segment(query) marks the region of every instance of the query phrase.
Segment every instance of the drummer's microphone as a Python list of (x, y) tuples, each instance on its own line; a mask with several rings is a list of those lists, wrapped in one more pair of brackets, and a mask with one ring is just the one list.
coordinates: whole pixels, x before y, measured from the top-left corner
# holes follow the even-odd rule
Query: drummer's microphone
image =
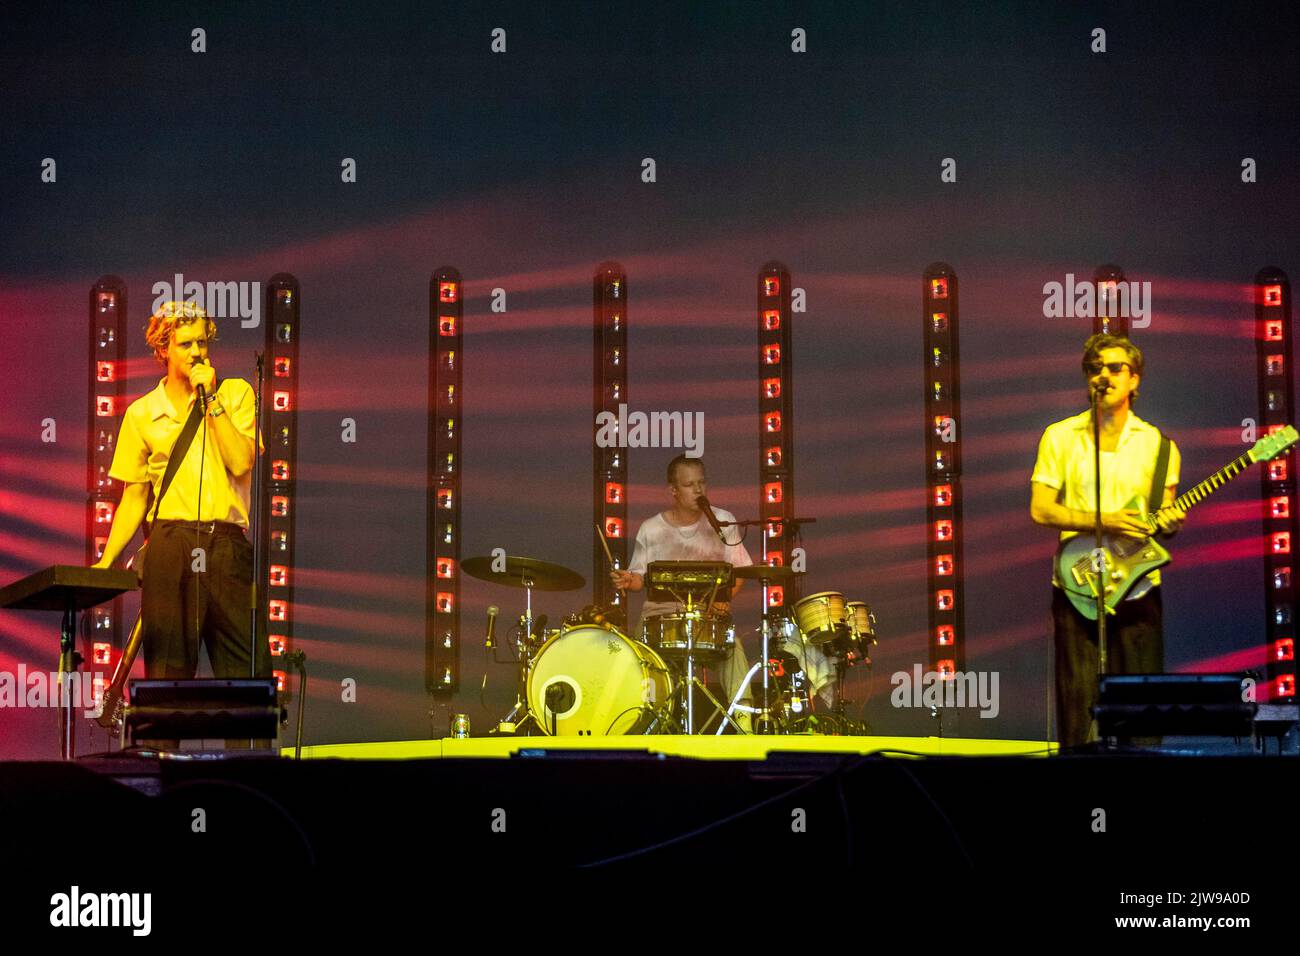
[(487, 608), (488, 619), (485, 643), (485, 647), (489, 648), (493, 647), (493, 641), (494, 625), (496, 617), (499, 612), (499, 608), (494, 605)]
[(711, 506), (706, 497), (702, 495), (697, 498), (696, 503), (702, 510), (709, 524), (722, 541), (726, 543), (725, 533), (714, 514)]

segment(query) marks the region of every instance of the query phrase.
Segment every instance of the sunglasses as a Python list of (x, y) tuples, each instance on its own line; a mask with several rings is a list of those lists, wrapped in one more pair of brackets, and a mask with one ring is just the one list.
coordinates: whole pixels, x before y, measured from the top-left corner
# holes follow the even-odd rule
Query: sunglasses
[(1113, 375), (1118, 375), (1125, 367), (1132, 369), (1131, 363), (1125, 362), (1111, 362), (1107, 363), (1095, 362), (1085, 362), (1082, 367), (1086, 374), (1090, 377), (1098, 375), (1104, 369)]

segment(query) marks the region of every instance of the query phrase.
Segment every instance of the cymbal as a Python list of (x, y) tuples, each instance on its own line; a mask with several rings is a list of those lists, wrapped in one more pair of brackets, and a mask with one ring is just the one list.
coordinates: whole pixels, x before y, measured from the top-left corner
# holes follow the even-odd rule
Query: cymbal
[(569, 591), (581, 588), (586, 584), (585, 578), (576, 572), (561, 565), (530, 558), (506, 556), (504, 570), (493, 571), (493, 564), (500, 561), (490, 556), (475, 556), (462, 561), (461, 568), (467, 574), (479, 579), (502, 585), (521, 588), (531, 585), (534, 590), (545, 591)]
[(759, 580), (765, 578), (769, 581), (784, 581), (793, 577), (798, 573), (786, 566), (771, 566), (759, 564), (735, 568), (733, 573), (735, 578)]

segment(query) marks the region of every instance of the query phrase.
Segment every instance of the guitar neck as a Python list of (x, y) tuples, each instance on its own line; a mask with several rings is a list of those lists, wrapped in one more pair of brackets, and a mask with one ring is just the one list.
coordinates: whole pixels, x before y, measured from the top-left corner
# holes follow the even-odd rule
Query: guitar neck
[(1175, 499), (1174, 505), (1185, 511), (1203, 500), (1243, 472), (1253, 463), (1248, 452), (1235, 459), (1215, 473)]

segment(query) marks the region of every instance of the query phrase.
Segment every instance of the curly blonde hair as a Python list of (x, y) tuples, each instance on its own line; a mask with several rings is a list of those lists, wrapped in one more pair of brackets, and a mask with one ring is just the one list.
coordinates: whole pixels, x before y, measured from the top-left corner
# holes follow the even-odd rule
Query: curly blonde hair
[(167, 362), (167, 354), (175, 328), (201, 321), (206, 322), (205, 337), (210, 342), (217, 338), (216, 325), (203, 309), (191, 301), (166, 301), (151, 316), (146, 329), (146, 341), (153, 351), (156, 360), (165, 366)]

